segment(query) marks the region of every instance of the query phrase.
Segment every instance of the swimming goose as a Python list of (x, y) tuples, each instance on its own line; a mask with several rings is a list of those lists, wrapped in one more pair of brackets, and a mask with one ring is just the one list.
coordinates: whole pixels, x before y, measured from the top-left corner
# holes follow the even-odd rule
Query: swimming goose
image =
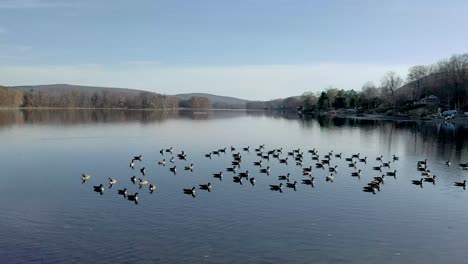
[(241, 167), (240, 166), (241, 162), (239, 161), (233, 161), (231, 164), (235, 166)]
[(279, 162), (282, 163), (287, 164), (288, 157), (284, 159), (280, 159)]
[(427, 165), (427, 159), (423, 160), (425, 161), (418, 161), (417, 164), (420, 165)]
[(104, 189), (103, 184), (98, 185), (100, 186), (93, 186), (95, 192), (98, 192), (102, 195), (104, 191)]
[(448, 162), (447, 160), (445, 164), (448, 166), (452, 165), (451, 164), (451, 163), (448, 159)]
[(345, 158), (345, 161), (349, 161), (352, 162), (353, 161), (353, 157), (349, 158)]
[(123, 195), (125, 198), (127, 195), (127, 188), (125, 188), (121, 190), (118, 190), (118, 194), (121, 195)]
[(455, 182), (455, 186), (460, 186), (464, 188), (466, 187), (466, 180), (462, 181), (464, 182)]
[(468, 163), (462, 163), (458, 165), (462, 166), (460, 167), (468, 167)]
[(352, 158), (359, 158), (360, 154), (360, 153), (356, 154), (354, 154), (353, 153)]
[(304, 171), (303, 174), (305, 176), (311, 176), (312, 175), (312, 171)]
[(137, 156), (133, 157), (133, 161), (139, 160), (137, 161), (142, 161), (142, 155)]
[(144, 167), (140, 169), (140, 171), (143, 176), (145, 176), (145, 167)]
[(424, 181), (429, 182), (435, 183), (436, 178), (435, 174), (434, 176), (425, 178)]
[(261, 168), (262, 164), (262, 160), (261, 160), (257, 162), (254, 162), (254, 166), (260, 166)]
[(290, 177), (290, 173), (287, 173), (287, 175), (284, 175), (278, 176), (279, 181), (280, 180), (285, 180), (289, 181)]
[(348, 165), (349, 167), (353, 167), (356, 168), (356, 166), (357, 162), (355, 161), (353, 162), (352, 162), (349, 164)]
[(231, 148), (231, 152), (235, 151), (236, 150), (235, 147), (231, 146), (230, 150)]
[(326, 177), (326, 181), (329, 182), (327, 181), (333, 182), (334, 179), (333, 174), (328, 175)]
[(209, 193), (211, 190), (211, 188), (212, 186), (210, 182), (209, 182), (206, 184), (199, 185), (200, 189), (207, 190)]
[(159, 151), (161, 155), (164, 155), (164, 149), (162, 149)]
[(175, 175), (177, 168), (177, 166), (173, 166), (175, 167), (170, 168), (170, 171), (174, 173)]
[(324, 159), (320, 161), (323, 163), (321, 164), (330, 164), (330, 160), (328, 159)]
[(358, 172), (353, 172), (352, 171), (351, 176), (355, 176), (360, 177), (361, 175), (361, 170), (356, 171)]
[(140, 188), (143, 186), (148, 184), (149, 183), (148, 180), (144, 180), (140, 178), (139, 177), (139, 182)]
[(384, 168), (385, 167), (390, 167), (391, 163), (391, 161), (389, 161), (387, 162), (382, 164)]
[(282, 153), (283, 148), (282, 147), (279, 149), (274, 150), (279, 153)]
[(431, 172), (430, 170), (427, 170), (420, 173), (424, 176), (430, 176)]
[(260, 172), (263, 173), (269, 174), (270, 172), (271, 171), (269, 166), (266, 167), (268, 168), (262, 169), (261, 168)]
[(335, 165), (334, 167), (330, 167), (329, 170), (331, 172), (337, 172), (338, 171), (337, 167), (339, 166)]
[(117, 182), (117, 180), (116, 179), (112, 179), (111, 177), (108, 178), (109, 180), (110, 187), (109, 188), (116, 184)]
[(379, 191), (380, 191), (380, 183), (376, 181), (372, 181), (374, 182), (368, 183), (368, 186), (373, 188)]
[(415, 185), (421, 185), (422, 186), (423, 181), (424, 183), (424, 179), (422, 178), (419, 180), (412, 180), (412, 183)]
[(315, 149), (315, 148), (311, 150), (309, 148), (308, 153), (310, 153), (314, 154), (316, 150)]
[(376, 194), (375, 189), (373, 186), (364, 186), (363, 189), (364, 192), (373, 192), (371, 193)]
[(342, 155), (342, 153), (338, 153), (340, 154), (335, 154), (335, 158), (336, 157), (341, 159)]
[(131, 180), (135, 185), (136, 181), (136, 178), (137, 180), (136, 176), (133, 176), (130, 178)]
[(394, 170), (394, 172), (387, 172), (386, 174), (387, 176), (391, 176), (395, 177), (397, 173), (397, 170)]
[(241, 155), (239, 151), (238, 153), (236, 153), (232, 154), (232, 157), (235, 158), (242, 156)]
[(205, 154), (205, 158), (206, 157), (211, 159), (212, 153), (208, 153), (210, 154)]
[(268, 160), (269, 162), (269, 155), (262, 155), (262, 158)]
[(168, 152), (172, 154), (173, 152), (173, 147), (169, 147), (171, 148), (165, 150), (165, 152)]
[(383, 183), (384, 181), (385, 175), (384, 175), (377, 177), (373, 177), (375, 181), (380, 182), (378, 183)]
[(175, 158), (173, 157), (171, 157), (170, 162), (173, 163), (174, 163)]
[(244, 184), (242, 182), (242, 177), (237, 176), (233, 176), (233, 182), (239, 183), (240, 185)]
[(283, 184), (281, 183), (278, 185), (269, 185), (271, 190), (280, 191), (283, 189)]
[(315, 164), (317, 168), (321, 168), (324, 169), (324, 164), (320, 163), (317, 163)]
[(312, 156), (312, 160), (319, 160), (320, 159), (320, 155), (314, 155), (316, 156)]
[(235, 173), (237, 169), (237, 167), (235, 166), (231, 167), (226, 168), (227, 171), (230, 171)]
[(137, 202), (138, 200), (138, 194), (137, 192), (133, 195), (127, 195), (127, 198), (128, 200)]
[(303, 172), (308, 171), (312, 171), (312, 166), (308, 166), (310, 167), (303, 168)]
[(287, 155), (290, 156), (294, 156), (294, 152), (288, 152)]
[(156, 188), (156, 185), (152, 183), (149, 185), (149, 190), (152, 194), (155, 190)]
[(468, 166), (464, 166), (466, 167), (462, 167), (462, 170), (468, 170)]
[(294, 183), (288, 183), (285, 185), (289, 188), (293, 188), (296, 189), (297, 181), (294, 181)]
[(280, 153), (274, 153), (276, 154), (272, 154), (273, 158), (278, 158), (279, 160)]
[(375, 170), (381, 171), (382, 167), (382, 165), (375, 167), (372, 168)]
[(158, 162), (159, 165), (163, 165), (163, 167), (166, 163), (166, 161), (164, 158), (163, 160)]
[(303, 164), (303, 161), (297, 161), (296, 164), (297, 166), (301, 166), (302, 168)]
[(331, 157), (331, 156), (327, 154), (328, 155), (324, 155), (325, 160), (326, 159), (330, 159)]
[(250, 183), (253, 185), (255, 185), (256, 180), (253, 176), (251, 179), (250, 177)]
[(309, 179), (302, 180), (302, 184), (311, 185), (315, 184), (314, 183), (314, 177), (312, 177)]
[(249, 152), (250, 146), (246, 147), (244, 147), (243, 150)]
[(218, 157), (220, 153), (219, 152), (219, 151), (212, 151), (211, 154), (218, 155)]
[(399, 157), (394, 154), (393, 155), (393, 161), (395, 161), (399, 160)]
[(226, 151), (226, 147), (222, 148), (224, 149), (219, 149), (218, 152), (221, 153), (225, 153)]
[(377, 161), (382, 161), (383, 159), (383, 155), (381, 155), (381, 156), (376, 158)]
[(238, 175), (239, 177), (248, 179), (249, 175), (249, 171), (248, 170), (245, 172), (240, 172)]
[(221, 170), (219, 173), (217, 173), (213, 174), (214, 179), (215, 178), (219, 178), (218, 179), (222, 180), (223, 174)]
[(134, 162), (133, 159), (129, 165), (130, 168), (134, 169), (134, 165), (135, 167)]
[(193, 171), (193, 168), (194, 164), (193, 163), (188, 166), (185, 166), (185, 170), (188, 170)]
[(82, 177), (81, 178), (83, 183), (90, 179), (92, 177), (90, 175), (82, 174)]
[(367, 155), (365, 158), (361, 159), (359, 159), (360, 162), (367, 163)]

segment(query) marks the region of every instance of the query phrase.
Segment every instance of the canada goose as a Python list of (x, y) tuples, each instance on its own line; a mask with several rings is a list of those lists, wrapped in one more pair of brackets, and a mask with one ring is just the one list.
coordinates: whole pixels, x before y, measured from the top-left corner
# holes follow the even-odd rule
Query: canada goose
[(370, 183), (368, 183), (368, 186), (373, 188), (379, 191), (380, 191), (380, 187), (379, 182), (374, 182), (374, 181)]
[(352, 162), (353, 161), (353, 157), (349, 158), (345, 158), (345, 161), (349, 161)]
[(127, 188), (125, 188), (121, 190), (118, 190), (118, 194), (121, 195), (123, 195), (125, 198), (127, 195)]
[(412, 183), (415, 185), (421, 185), (422, 186), (423, 181), (424, 183), (424, 179), (422, 178), (419, 180), (412, 180)]
[(135, 185), (136, 182), (136, 178), (137, 180), (136, 176), (132, 176), (130, 179)]
[(140, 171), (143, 176), (145, 176), (145, 167), (144, 167), (140, 169)]
[(375, 177), (374, 176), (374, 180), (375, 180), (380, 183), (383, 183), (384, 181), (385, 175), (381, 175), (383, 176)]
[(391, 161), (389, 161), (387, 162), (382, 164), (383, 167), (390, 167), (391, 163)]
[(238, 166), (240, 169), (240, 166), (241, 162), (239, 161), (233, 161), (231, 164), (235, 166)]
[(373, 186), (364, 186), (363, 189), (364, 192), (373, 192), (371, 193), (376, 194), (375, 189)]
[(324, 159), (320, 161), (323, 163), (321, 164), (330, 164), (330, 160), (328, 159)]
[(236, 176), (233, 177), (233, 182), (239, 183), (240, 185), (244, 184), (242, 182), (242, 177)]
[(278, 176), (279, 181), (280, 180), (285, 180), (289, 181), (290, 177), (290, 173), (287, 173), (287, 175), (284, 175)]
[(256, 153), (257, 156), (262, 157), (263, 156), (263, 152), (260, 152)]
[(268, 160), (269, 162), (269, 156), (267, 155), (263, 155), (262, 158)]
[(303, 161), (297, 161), (296, 164), (297, 166), (301, 166), (302, 168), (303, 164)]
[(354, 154), (353, 153), (352, 158), (359, 158), (360, 154), (360, 153), (356, 154)]
[(294, 156), (294, 152), (288, 152), (287, 155), (290, 156)]
[(282, 153), (283, 148), (281, 147), (280, 149), (276, 149), (276, 152), (281, 153)]
[(420, 165), (427, 165), (427, 159), (423, 160), (425, 161), (419, 161), (417, 162), (419, 166)]
[(307, 167), (303, 168), (303, 172), (308, 171), (312, 171), (313, 167), (312, 169), (312, 166)]
[[(276, 150), (270, 150), (272, 151), (268, 151), (268, 155), (274, 155)], [(278, 154), (279, 156), (279, 153)]]
[(81, 178), (83, 183), (90, 179), (92, 177), (90, 175), (82, 174), (82, 177)]
[(254, 166), (260, 166), (261, 168), (262, 164), (262, 160), (261, 160), (257, 162), (254, 162)]
[(326, 159), (330, 159), (332, 157), (329, 155), (324, 155), (325, 160)]
[(133, 157), (133, 161), (139, 160), (137, 161), (142, 161), (142, 155), (137, 156)]
[(219, 151), (212, 151), (211, 154), (218, 155), (219, 157)]
[(379, 165), (381, 166), (373, 167), (374, 171), (375, 170), (381, 171), (382, 165)]
[(158, 162), (159, 165), (163, 165), (163, 167), (166, 163), (166, 161), (164, 158), (163, 160)]
[(466, 167), (462, 167), (462, 170), (468, 170), (468, 166), (464, 166)]
[(383, 159), (383, 155), (381, 155), (381, 156), (376, 158), (377, 161), (382, 161)]
[(129, 165), (130, 168), (134, 169), (134, 165), (135, 166), (133, 159)]
[(468, 163), (462, 163), (458, 165), (462, 166), (460, 167), (468, 167)]
[(348, 163), (348, 167), (351, 167), (356, 168), (356, 166), (357, 162), (355, 160), (353, 163), (352, 161), (349, 165)]
[(358, 172), (353, 172), (352, 171), (351, 176), (355, 176), (360, 177), (361, 175), (361, 170), (356, 171)]
[(251, 179), (250, 177), (250, 183), (253, 185), (255, 185), (256, 180), (253, 176)]
[(268, 165), (265, 169), (261, 169), (260, 172), (263, 173), (269, 174), (270, 172), (271, 171), (269, 166)]
[(304, 171), (303, 174), (305, 176), (311, 176), (312, 175), (312, 171)]
[(218, 152), (221, 153), (225, 153), (226, 151), (226, 147), (222, 148), (224, 149), (219, 149)]
[(326, 177), (326, 181), (329, 182), (327, 181), (333, 182), (334, 179), (333, 174), (328, 175)]
[(140, 178), (139, 177), (139, 182), (140, 188), (143, 186), (148, 184), (149, 183), (148, 180), (144, 180)]
[(206, 190), (210, 192), (211, 190), (212, 185), (211, 184), (209, 181), (207, 184), (205, 184), (199, 185), (200, 189)]
[(131, 201), (135, 201), (137, 204), (138, 200), (138, 194), (137, 192), (133, 195), (127, 195), (127, 199)]
[(109, 179), (108, 177), (110, 186), (111, 187), (117, 183), (117, 180), (109, 177)]
[(294, 183), (288, 183), (285, 185), (289, 188), (293, 188), (296, 189), (297, 181), (294, 181)]
[(342, 154), (343, 153), (338, 153), (340, 154), (335, 154), (336, 159), (337, 158), (340, 158), (341, 160)]
[(464, 182), (455, 182), (455, 186), (460, 186), (464, 188), (466, 187), (466, 180), (462, 181)]
[(386, 174), (387, 176), (391, 176), (395, 177), (397, 173), (397, 170), (394, 170), (394, 172), (387, 172)]
[(231, 146), (230, 150), (231, 148), (231, 152), (235, 151), (236, 150), (235, 147)]
[(275, 153), (274, 155), (273, 153), (273, 158), (278, 158), (279, 160), (280, 153)]
[(302, 184), (311, 185), (315, 184), (314, 183), (314, 177), (312, 177), (309, 179), (302, 180)]
[(162, 149), (159, 151), (161, 155), (164, 155), (164, 149)]
[(261, 150), (262, 149), (258, 148), (253, 149), (256, 151), (254, 152), (261, 152)]
[(283, 189), (283, 184), (281, 183), (278, 185), (269, 185), (271, 190), (280, 191)]
[(280, 159), (279, 161), (280, 163), (284, 163), (287, 164), (288, 158), (288, 157), (284, 159)]
[(424, 176), (430, 176), (431, 172), (430, 170), (427, 170), (420, 173)]
[(329, 170), (331, 172), (337, 172), (338, 171), (337, 167), (339, 166), (335, 165), (334, 167), (330, 167)]
[(242, 156), (241, 155), (239, 151), (238, 153), (236, 153), (232, 154), (232, 157), (235, 158)]
[(426, 169), (426, 165), (418, 165), (417, 169), (419, 170), (417, 171), (425, 171)]
[(435, 183), (436, 178), (435, 174), (434, 176), (423, 179), (425, 180), (423, 181)]
[(93, 186), (95, 192), (98, 192), (102, 195), (104, 191), (104, 189), (103, 184), (98, 185), (100, 186)]
[(221, 170), (219, 173), (217, 173), (213, 174), (214, 179), (215, 178), (219, 178), (218, 179), (222, 180), (223, 174)]
[(149, 190), (152, 194), (155, 190), (156, 188), (156, 185), (152, 183), (149, 185)]
[(193, 166), (194, 164), (193, 163), (188, 166), (185, 166), (185, 170), (189, 170), (192, 171), (193, 170)]
[(452, 165), (451, 164), (451, 163), (448, 159), (448, 162), (447, 160), (445, 164), (448, 166)]
[(174, 173), (175, 175), (177, 168), (177, 166), (173, 166), (175, 167), (170, 168), (170, 171)]
[(168, 152), (172, 154), (173, 153), (173, 149), (171, 146), (170, 148), (165, 150), (165, 152)]
[(367, 156), (362, 159), (359, 159), (360, 162), (367, 163)]
[(393, 161), (395, 161), (399, 160), (399, 157), (394, 154), (393, 155)]
[(320, 159), (320, 155), (316, 155), (312, 157), (312, 160), (319, 160)]
[(175, 158), (173, 157), (171, 157), (170, 162), (173, 163), (174, 163)]
[(237, 171), (237, 167), (235, 166), (231, 167), (226, 168), (227, 171), (230, 171), (235, 173)]
[(239, 177), (248, 179), (249, 175), (249, 171), (248, 170), (245, 172), (240, 172), (238, 175)]
[(211, 159), (212, 153), (208, 153), (210, 154), (205, 154), (205, 158), (206, 157)]
[(244, 147), (243, 150), (249, 152), (250, 146), (246, 147)]
[(324, 164), (320, 163), (317, 163), (315, 164), (317, 168), (323, 168), (324, 170)]

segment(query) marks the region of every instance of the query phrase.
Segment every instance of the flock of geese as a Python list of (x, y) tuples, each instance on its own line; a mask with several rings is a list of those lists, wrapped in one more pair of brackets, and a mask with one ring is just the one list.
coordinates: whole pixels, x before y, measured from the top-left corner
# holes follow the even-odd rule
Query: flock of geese
[[(302, 168), (302, 174), (305, 178), (301, 179), (301, 183), (307, 185), (314, 187), (315, 171), (327, 171), (325, 178), (325, 182), (333, 182), (338, 171), (338, 165), (333, 164), (335, 160), (342, 160), (342, 153), (336, 153), (332, 150), (327, 153), (322, 154), (314, 148), (306, 151), (311, 155), (312, 165)], [(291, 161), (298, 166), (303, 167), (305, 156), (303, 151), (299, 148), (283, 153), (283, 148), (266, 150), (265, 145), (261, 145), (253, 150), (258, 157), (258, 161), (253, 162), (253, 166), (260, 168), (258, 173), (269, 175), (272, 171), (268, 164), (265, 168), (263, 163), (268, 163), (274, 160), (281, 164), (288, 165)], [(373, 170), (378, 172), (380, 176), (373, 177), (371, 181), (363, 187), (363, 191), (375, 194), (379, 191), (386, 177), (392, 177), (396, 179), (397, 174), (397, 170), (391, 170), (392, 164), (399, 162), (399, 156), (393, 155), (388, 161), (382, 156), (376, 157), (374, 162), (378, 164), (372, 167)], [(225, 169), (233, 175), (232, 181), (241, 184), (247, 180), (250, 184), (255, 185), (256, 181), (255, 177), (252, 177), (249, 171), (237, 172), (240, 170), (243, 159), (241, 152), (236, 150), (236, 148), (231, 146), (230, 149), (232, 157), (232, 161), (230, 166)], [(427, 160), (417, 161), (417, 170), (421, 172), (422, 177), (416, 180), (412, 180), (412, 184), (422, 186), (424, 182), (435, 184), (437, 176), (431, 175)], [(367, 156), (362, 157), (361, 153), (357, 153), (344, 158), (348, 166), (355, 170), (350, 176), (360, 178), (362, 173), (362, 169), (357, 169), (358, 166), (367, 165), (368, 161)], [(284, 187), (296, 190), (297, 184), (297, 180), (292, 181), (293, 176), (289, 173), (278, 176), (278, 184), (269, 185), (270, 190), (275, 191), (283, 192)], [(164, 158), (156, 163), (160, 166), (164, 166), (167, 164), (174, 164), (177, 158), (179, 160), (187, 161), (187, 153), (184, 151), (174, 155), (174, 150), (172, 147), (167, 149), (160, 149), (161, 156), (170, 155), (169, 161)], [(151, 183), (144, 177), (146, 174), (146, 168), (142, 165), (139, 170), (141, 177), (131, 176), (130, 181), (134, 184), (138, 184), (140, 189), (146, 186), (151, 194), (156, 190), (156, 183)], [(138, 203), (138, 191), (133, 194), (129, 194), (127, 188), (117, 190), (118, 194), (133, 202)], [(228, 148), (224, 148), (205, 153), (205, 157), (211, 159), (222, 154), (226, 154)], [(132, 171), (135, 171), (137, 164), (142, 162), (143, 156), (139, 155), (132, 158), (129, 166)], [(183, 189), (183, 193), (196, 197), (197, 188), (193, 186), (188, 188)], [(211, 182), (199, 185), (198, 189), (205, 190), (210, 192), (212, 188)], [(105, 190), (104, 184), (101, 184), (97, 186), (93, 186), (94, 191), (103, 194)], [(218, 173), (214, 173), (212, 177), (222, 180), (225, 176), (222, 170)], [(92, 176), (82, 173), (81, 178), (83, 184), (90, 180)], [(109, 189), (117, 184), (117, 179), (109, 177)], [(194, 164), (192, 164), (182, 167), (186, 171), (193, 172)], [(455, 186), (466, 188), (466, 179), (462, 182), (455, 182)], [(176, 175), (178, 167), (174, 165), (169, 168), (169, 171)], [(242, 147), (241, 151), (245, 153), (250, 153), (250, 146)], [(468, 170), (468, 162), (460, 165), (463, 170)], [(446, 161), (446, 165), (451, 166), (450, 161)], [(284, 185), (282, 181), (286, 181)]]

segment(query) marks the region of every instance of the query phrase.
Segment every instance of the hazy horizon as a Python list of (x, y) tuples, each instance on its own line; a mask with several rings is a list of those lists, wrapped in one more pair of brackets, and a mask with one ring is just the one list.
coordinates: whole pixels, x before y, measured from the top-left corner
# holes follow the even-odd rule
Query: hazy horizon
[(125, 1), (104, 1), (6, 0), (0, 2), (0, 65), (1, 85), (29, 85), (63, 83), (78, 85), (133, 88), (167, 94), (192, 93), (206, 93), (255, 100), (264, 100), (299, 95), (306, 91), (319, 91), (331, 86), (343, 89), (359, 90), (366, 81), (378, 83), (385, 72), (393, 70), (404, 78), (409, 67), (419, 64), (431, 64), (449, 56), (466, 52), (467, 35), (463, 34), (464, 16), (468, 9), (464, 1), (452, 1), (448, 4), (437, 1), (393, 1), (389, 3), (377, 3), (366, 1), (263, 1), (140, 1), (136, 3)]

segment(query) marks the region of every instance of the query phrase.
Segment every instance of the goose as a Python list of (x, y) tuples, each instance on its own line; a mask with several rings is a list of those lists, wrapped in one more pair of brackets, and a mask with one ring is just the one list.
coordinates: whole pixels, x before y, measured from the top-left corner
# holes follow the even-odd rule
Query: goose
[(253, 176), (251, 179), (250, 177), (250, 183), (253, 185), (255, 185), (256, 180)]
[(382, 165), (375, 167), (372, 168), (375, 170), (381, 171), (382, 167)]
[(237, 169), (237, 167), (235, 166), (231, 167), (226, 168), (227, 171), (230, 171), (235, 173)]
[(309, 179), (302, 180), (302, 184), (311, 185), (315, 184), (314, 183), (314, 177), (312, 177)]
[(345, 161), (349, 161), (352, 162), (353, 161), (353, 157), (349, 158), (345, 158)]
[(320, 161), (323, 163), (321, 164), (330, 164), (330, 160), (328, 159), (324, 159)]
[(294, 183), (288, 183), (285, 185), (289, 188), (293, 188), (296, 189), (297, 181), (294, 181)]
[(134, 169), (135, 163), (134, 165), (134, 161), (133, 159), (129, 165), (130, 168)]
[[(295, 160), (298, 161), (302, 161), (303, 159), (303, 157), (295, 157)], [(285, 162), (286, 164), (288, 163), (286, 162)]]
[(239, 161), (233, 161), (231, 164), (235, 166), (241, 167), (240, 166), (241, 162)]
[(163, 160), (158, 162), (159, 165), (163, 165), (163, 167), (166, 163), (166, 161), (164, 158)]
[(298, 153), (300, 153), (300, 148), (293, 150), (293, 152)]
[(260, 172), (263, 173), (269, 174), (270, 172), (271, 171), (269, 166), (266, 167), (268, 168), (262, 169), (261, 168)]
[(123, 195), (125, 198), (127, 195), (127, 188), (123, 188), (125, 189), (118, 190), (118, 194), (120, 195)]
[(464, 188), (466, 187), (466, 180), (462, 181), (464, 182), (455, 182), (455, 186), (460, 186)]
[(246, 147), (244, 147), (243, 150), (249, 152), (250, 146)]
[(254, 162), (254, 166), (260, 166), (261, 168), (262, 164), (262, 160), (261, 160), (257, 162)]
[(382, 164), (384, 168), (385, 167), (390, 167), (391, 163), (391, 161), (389, 161), (387, 162)]
[(164, 155), (164, 149), (162, 149), (159, 151), (161, 155)]
[(296, 164), (298, 166), (303, 166), (303, 161), (297, 161)]
[(371, 193), (376, 194), (375, 189), (377, 189), (372, 186), (364, 186), (363, 189), (364, 192), (373, 192)]
[(127, 195), (127, 198), (128, 200), (138, 202), (138, 192), (137, 192), (133, 195)]
[(353, 172), (352, 171), (351, 176), (355, 176), (360, 177), (361, 175), (361, 170), (356, 171), (358, 172)]
[(273, 158), (278, 158), (279, 160), (280, 153), (275, 153), (274, 155), (273, 153)]
[(312, 157), (312, 160), (319, 160), (320, 159), (320, 155), (316, 155)]
[(280, 159), (279, 162), (282, 163), (287, 164), (288, 158), (288, 157), (284, 159)]
[(423, 181), (424, 183), (424, 179), (422, 178), (419, 180), (412, 180), (412, 183), (415, 185), (421, 185), (422, 186)]
[(220, 153), (219, 152), (219, 151), (212, 151), (211, 154), (218, 155), (218, 157)]
[(334, 167), (330, 167), (329, 170), (331, 172), (337, 172), (338, 171), (337, 167), (339, 166), (335, 165)]
[(367, 155), (365, 158), (361, 159), (359, 159), (360, 162), (367, 163)]
[(282, 147), (279, 149), (274, 150), (279, 153), (282, 153), (283, 149)]
[[(268, 151), (268, 155), (274, 155), (276, 150), (270, 150), (272, 151)], [(279, 156), (279, 153), (278, 154)]]
[(91, 178), (91, 176), (90, 175), (82, 174), (82, 177), (81, 178), (83, 182), (85, 182)]
[(155, 190), (156, 188), (156, 185), (152, 183), (149, 185), (149, 190), (152, 194)]
[(200, 189), (207, 190), (207, 191), (211, 191), (212, 186), (210, 182), (209, 182), (206, 184), (199, 185)]
[(255, 152), (261, 152), (261, 148), (255, 148), (255, 150), (254, 148)]
[(137, 161), (142, 161), (142, 155), (137, 156), (133, 157), (133, 161), (139, 160)]
[(393, 161), (395, 161), (399, 160), (399, 157), (394, 154), (393, 155)]
[(206, 156), (204, 157), (210, 158), (211, 160), (212, 154), (213, 153), (209, 153), (204, 155)]
[(451, 164), (451, 163), (448, 159), (448, 162), (447, 160), (445, 164), (448, 166), (452, 165)]
[(100, 186), (93, 186), (95, 192), (100, 192), (101, 194), (102, 195), (104, 191), (104, 189), (103, 184), (98, 185)]
[(307, 167), (303, 168), (303, 172), (308, 171), (312, 171), (313, 167), (312, 169), (312, 166)]
[(430, 170), (427, 170), (420, 173), (424, 176), (430, 176), (431, 172)]
[(360, 154), (360, 153), (356, 154), (354, 154), (353, 153), (352, 158), (359, 158)]
[(427, 159), (423, 160), (425, 161), (419, 161), (417, 162), (419, 166), (420, 165), (427, 165)]
[(290, 156), (294, 156), (294, 152), (288, 152), (287, 155)]
[(312, 171), (304, 171), (303, 174), (305, 176), (311, 176), (312, 175)]
[(117, 183), (117, 180), (110, 177), (108, 178), (109, 180), (110, 187), (111, 187)]
[(264, 149), (265, 145), (266, 144), (263, 144), (259, 145), (260, 150), (261, 149)]
[(189, 170), (192, 171), (193, 170), (193, 166), (194, 164), (193, 163), (188, 166), (185, 166), (185, 170)]
[(334, 179), (333, 174), (328, 175), (326, 177), (326, 181), (329, 182), (327, 181), (333, 182)]
[(317, 163), (315, 164), (317, 168), (323, 168), (324, 170), (324, 164), (320, 163)]
[(262, 158), (268, 160), (269, 162), (269, 156), (268, 155), (264, 155), (263, 157), (262, 155)]
[(343, 153), (338, 153), (340, 154), (335, 154), (336, 159), (337, 158), (340, 158), (341, 160), (342, 154)]
[(136, 182), (136, 178), (137, 180), (136, 176), (132, 176), (130, 179), (135, 185)]
[(435, 174), (434, 176), (425, 178), (424, 181), (429, 182), (435, 183), (436, 178)]
[(240, 152), (232, 154), (233, 159), (234, 158), (239, 157), (241, 156), (240, 153)]
[(375, 177), (374, 176), (374, 180), (375, 180), (380, 183), (383, 183), (385, 176), (386, 175), (381, 175), (383, 176)]
[(278, 185), (269, 185), (271, 190), (280, 191), (283, 189), (283, 184), (281, 183)]
[(234, 157), (235, 162), (236, 161), (240, 161), (239, 162), (242, 160), (242, 156), (237, 156), (239, 157)]
[(381, 156), (376, 158), (377, 161), (382, 161), (383, 159), (383, 155), (381, 155)]
[(170, 168), (170, 171), (174, 173), (175, 175), (177, 168), (177, 166), (173, 166), (175, 167)]
[(225, 153), (226, 151), (226, 147), (222, 148), (224, 149), (219, 149), (218, 152), (221, 153)]
[(170, 163), (174, 163), (175, 158), (173, 157), (171, 157), (170, 162)]
[(290, 177), (290, 173), (287, 173), (287, 175), (284, 175), (278, 176), (279, 181), (280, 180), (285, 180), (289, 181)]
[(308, 153), (310, 153), (314, 154), (316, 150), (315, 149), (315, 148), (311, 150), (309, 148)]
[(139, 182), (140, 188), (143, 186), (148, 184), (149, 183), (148, 180), (144, 180), (140, 178), (139, 177)]
[(240, 172), (238, 175), (239, 177), (248, 179), (249, 175), (249, 171), (248, 170), (245, 172)]
[(263, 156), (263, 152), (260, 152), (256, 153), (257, 156), (262, 157)]
[(223, 174), (221, 170), (219, 173), (217, 173), (213, 174), (214, 179), (215, 178), (219, 178), (218, 179), (222, 180)]
[(462, 170), (468, 170), (468, 166), (464, 166), (466, 167), (462, 167)]
[(165, 150), (165, 152), (171, 153), (172, 155), (173, 151), (173, 147), (169, 147), (171, 148)]
[(329, 155), (324, 155), (325, 160), (326, 159), (330, 159), (332, 157)]
[(368, 186), (373, 188), (379, 191), (380, 191), (380, 187), (379, 182), (370, 182), (372, 183), (368, 183)]
[(418, 165), (417, 169), (420, 171), (425, 171), (426, 169), (426, 165)]
[(230, 150), (231, 148), (231, 152), (235, 151), (236, 150), (235, 147), (231, 146)]
[(462, 163), (458, 165), (462, 166), (460, 167), (468, 167), (468, 163)]
[(145, 176), (145, 167), (144, 167), (140, 169), (140, 171), (143, 176)]
[(386, 174), (387, 176), (391, 176), (395, 177), (397, 173), (397, 170), (392, 171), (394, 172), (387, 172)]
[(242, 182), (242, 178), (238, 176), (234, 176), (233, 178), (233, 182), (239, 183), (240, 185), (244, 184)]
[(349, 167), (353, 167), (356, 168), (356, 166), (357, 162), (355, 161), (348, 164)]

